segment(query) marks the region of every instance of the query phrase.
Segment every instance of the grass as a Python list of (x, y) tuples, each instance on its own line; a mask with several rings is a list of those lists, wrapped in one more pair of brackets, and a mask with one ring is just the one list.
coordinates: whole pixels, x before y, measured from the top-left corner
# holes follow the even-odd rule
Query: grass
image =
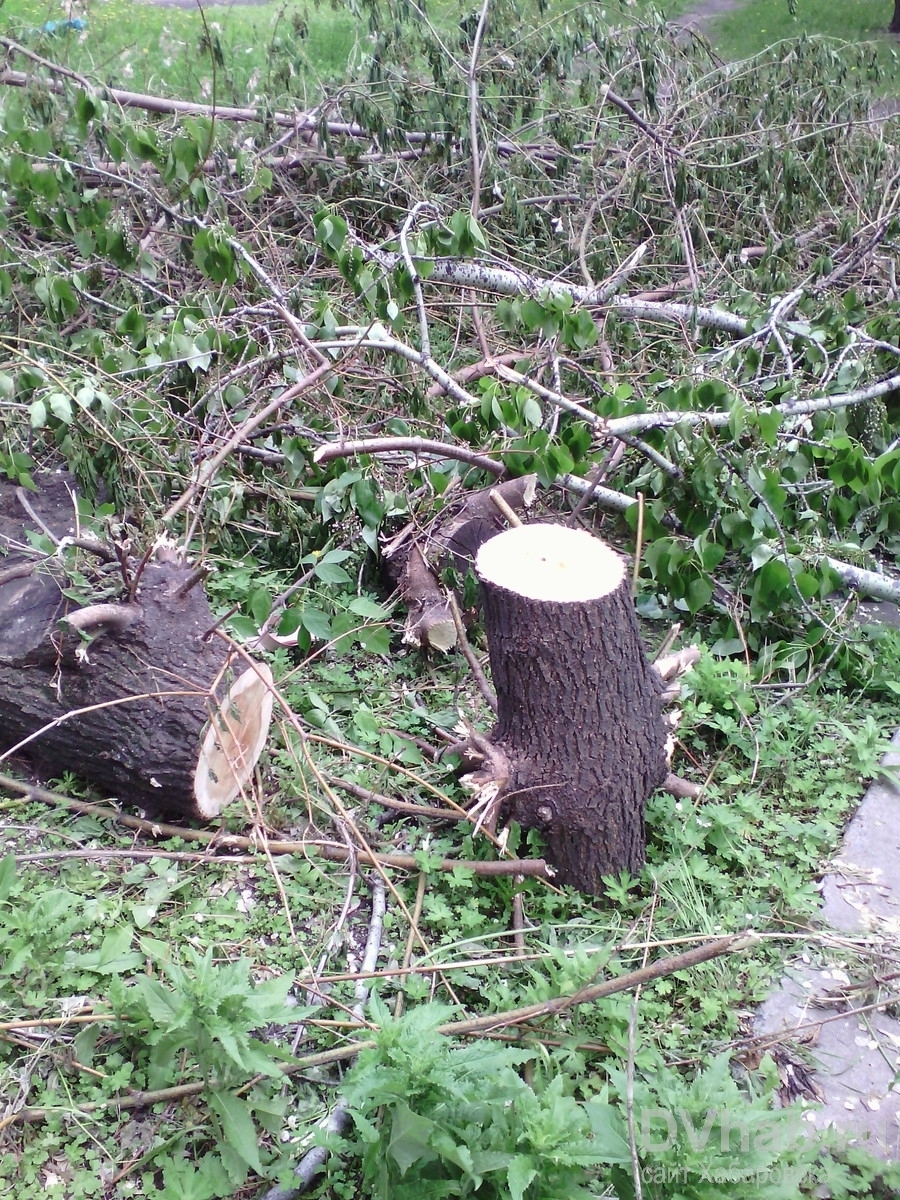
[[(58, 0), (5, 0), (0, 10), (6, 19), (6, 33), (45, 57), (124, 89), (210, 101), (214, 90), (220, 102), (242, 104), (265, 95), (270, 101), (289, 94), (311, 104), (321, 98), (320, 84), (344, 74), (356, 44), (356, 23), (349, 12), (307, 7), (298, 2), (210, 7), (203, 12), (126, 0), (86, 0), (81, 5)], [(46, 34), (41, 31), (47, 21), (63, 21), (70, 15), (87, 21), (86, 31)]]
[(900, 39), (886, 31), (892, 12), (890, 0), (850, 0), (840, 5), (819, 3), (814, 0), (797, 0), (793, 14), (788, 0), (739, 0), (736, 9), (713, 16), (704, 31), (718, 52), (727, 60), (741, 60), (752, 56), (771, 46), (804, 36), (827, 37), (856, 46), (869, 45), (882, 70), (891, 74), (896, 68)]
[[(220, 103), (246, 104), (263, 97), (275, 105), (290, 98), (312, 106), (336, 86), (361, 50), (360, 24), (350, 11), (289, 0), (261, 5), (209, 6), (203, 11), (124, 0), (6, 0), (0, 5), (8, 34), (47, 58), (124, 89), (209, 101), (215, 95)], [(885, 31), (890, 17), (889, 0), (851, 0), (840, 7), (800, 0), (793, 15), (788, 0), (749, 0), (733, 11), (714, 16), (704, 30), (716, 50), (728, 60), (744, 60), (771, 45), (802, 36), (824, 36), (855, 45), (870, 44), (881, 70), (890, 76), (896, 67), (898, 40)], [(79, 16), (88, 23), (85, 32), (42, 33), (45, 22), (63, 20)], [(621, 9), (609, 8), (611, 20), (633, 20), (650, 7), (646, 2)], [(458, 17), (457, 8), (442, 4), (435, 12), (438, 23), (447, 25)], [(662, 8), (670, 16), (691, 10), (691, 0), (675, 0)]]
[[(0, 903), (0, 976), (9, 987), (0, 1006), (0, 1092), (10, 1104), (6, 1148), (0, 1148), (0, 1178), (19, 1181), (1, 1194), (21, 1200), (38, 1193), (73, 1200), (224, 1195), (227, 1191), (213, 1129), (191, 1103), (133, 1115), (108, 1103), (132, 1090), (192, 1084), (200, 1074), (243, 1082), (229, 1054), (259, 1053), (251, 1034), (267, 1011), (259, 989), (297, 976), (297, 1003), (308, 1003), (299, 982), (321, 979), (315, 965), (324, 953), (328, 972), (351, 971), (367, 930), (366, 882), (351, 878), (349, 918), (340, 915), (348, 878), (310, 856), (213, 856), (189, 841), (143, 842), (111, 822), (6, 798), (0, 802), (5, 848), (20, 857), (7, 904)], [(610, 962), (616, 972), (640, 965), (640, 953), (612, 948), (648, 939), (666, 945), (749, 927), (768, 932), (797, 929), (816, 911), (815, 875), (833, 849), (880, 750), (881, 730), (896, 715), (887, 706), (837, 697), (801, 698), (790, 708), (759, 702), (739, 669), (705, 658), (685, 697), (684, 750), (713, 781), (699, 804), (657, 795), (648, 813), (651, 836), (647, 877), (612, 885), (608, 907), (574, 893), (561, 895), (537, 881), (485, 880), (462, 871), (395, 878), (385, 923), (383, 965), (398, 965), (405, 945), (414, 944), (412, 975), (378, 981), (378, 996), (390, 1008), (435, 1000), (493, 1012), (577, 991)], [(748, 954), (733, 955), (645, 989), (641, 999), (638, 1063), (705, 1050), (741, 1032), (740, 1016), (780, 971), (786, 944), (770, 940)], [(568, 1078), (567, 1091), (590, 1096), (599, 1091), (627, 1036), (631, 1000), (617, 995), (536, 1033), (544, 1070)], [(357, 733), (340, 697), (353, 679), (383, 727), (398, 724), (427, 737), (430, 730), (397, 702), (415, 657), (407, 650), (387, 668), (357, 653), (309, 670), (308, 679), (348, 738)], [(299, 1079), (286, 1105), (276, 1078), (247, 1092), (246, 1109), (261, 1126), (261, 1153), (268, 1172), (285, 1171), (297, 1153), (292, 1141), (324, 1112), (317, 1090)], [(288, 828), (301, 819), (312, 798), (288, 755), (270, 761), (264, 786), (279, 799), (268, 820)], [(405, 848), (430, 856), (477, 854), (469, 836), (399, 818), (388, 825)], [(319, 764), (371, 785), (397, 787), (346, 755), (330, 759), (320, 747)], [(299, 1053), (341, 1043), (312, 1014)], [(518, 891), (524, 911), (523, 953), (510, 951), (509, 910)], [(346, 974), (329, 985), (334, 1017), (354, 1002), (353, 981)], [(322, 1197), (359, 1194), (336, 1160)], [(269, 1055), (291, 1042), (296, 1019), (269, 1025)], [(34, 1024), (77, 1010), (84, 1024)], [(23, 1102), (43, 1115), (23, 1124), (13, 1116)], [(453, 694), (441, 688), (428, 705), (453, 705)], [(446, 768), (429, 773), (437, 784), (452, 788)], [(361, 809), (356, 820), (375, 820), (377, 811)], [(416, 909), (415, 940), (407, 917)]]

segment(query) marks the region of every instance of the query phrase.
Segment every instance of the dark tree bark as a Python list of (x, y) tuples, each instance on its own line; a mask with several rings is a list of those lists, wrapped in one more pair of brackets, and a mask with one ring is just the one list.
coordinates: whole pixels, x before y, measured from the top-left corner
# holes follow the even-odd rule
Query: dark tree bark
[(500, 534), (482, 546), (477, 558), (493, 679), (498, 698), (498, 720), (476, 784), (496, 786), (503, 813), (527, 828), (540, 829), (558, 879), (593, 895), (601, 892), (601, 876), (625, 870), (636, 874), (644, 862), (643, 808), (648, 795), (666, 779), (665, 729), (661, 713), (661, 683), (643, 654), (623, 560), (602, 542), (583, 531), (548, 525), (529, 525)]
[[(225, 671), (228, 649), (220, 639), (201, 640), (215, 622), (193, 566), (171, 551), (145, 565), (134, 601), (78, 607), (62, 594), (67, 584), (60, 558), (10, 554), (0, 560), (0, 755), (14, 750), (28, 757), (46, 775), (73, 772), (124, 803), (137, 805), (150, 813), (206, 818), (214, 817), (234, 795), (239, 778), (252, 771), (271, 716), (271, 701), (265, 704), (267, 668), (255, 696), (244, 681), (236, 701), (227, 696), (231, 680)], [(56, 511), (45, 495), (26, 495), (26, 525), (36, 518), (56, 537), (69, 536), (66, 523), (74, 512), (69, 493)], [(0, 496), (0, 548), (27, 545), (11, 511), (9, 493)], [(203, 738), (212, 721), (215, 731)]]
[(900, 34), (900, 0), (895, 0), (895, 4), (893, 16), (890, 24), (888, 28), (890, 32), (896, 33)]

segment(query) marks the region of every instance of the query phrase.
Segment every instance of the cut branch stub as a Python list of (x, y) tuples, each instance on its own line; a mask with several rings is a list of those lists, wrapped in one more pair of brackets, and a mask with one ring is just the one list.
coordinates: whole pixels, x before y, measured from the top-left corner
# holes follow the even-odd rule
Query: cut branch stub
[(384, 550), (386, 574), (397, 585), (408, 608), (404, 641), (415, 646), (428, 647), (446, 652), (457, 644), (456, 626), (447, 598), (438, 580), (438, 571), (450, 561), (463, 576), (468, 571), (480, 546), (502, 528), (503, 517), (493, 496), (498, 496), (513, 511), (531, 506), (535, 497), (537, 477), (532, 474), (466, 494), (459, 504), (453, 505), (436, 520), (426, 534), (418, 533), (411, 522)]
[(410, 607), (403, 641), (416, 646), (426, 646), (445, 652), (453, 648), (457, 640), (456, 628), (448, 601), (418, 546), (413, 544), (408, 553), (400, 582), (401, 594)]
[(636, 874), (644, 862), (643, 806), (647, 798), (667, 777), (666, 732), (661, 713), (661, 682), (645, 658), (630, 595), (624, 561), (608, 546), (584, 531), (537, 523), (503, 532), (482, 545), (475, 564), (481, 583), (493, 681), (498, 695), (498, 721), (491, 740), (504, 754), (509, 773), (500, 797), (505, 815), (542, 832), (558, 879), (594, 895), (601, 891), (601, 876), (625, 870)]

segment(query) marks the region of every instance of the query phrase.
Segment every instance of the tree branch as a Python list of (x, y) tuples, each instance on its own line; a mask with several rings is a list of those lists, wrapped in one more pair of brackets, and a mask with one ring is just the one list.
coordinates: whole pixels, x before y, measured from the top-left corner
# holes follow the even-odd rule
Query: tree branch
[[(111, 820), (156, 838), (174, 838), (202, 843), (220, 849), (260, 850), (260, 842), (256, 838), (199, 830), (133, 817), (103, 806), (76, 800), (0, 773), (0, 788), (28, 798), (106, 820)], [(553, 872), (543, 860), (504, 859), (500, 860), (443, 860), (433, 865), (439, 871), (469, 870), (478, 875), (487, 877), (517, 875), (550, 880)], [(265, 844), (270, 854), (307, 854), (314, 852), (331, 861), (347, 862), (351, 854), (346, 846), (312, 840), (278, 840), (268, 839)], [(421, 869), (421, 862), (413, 855), (394, 853), (385, 854), (369, 853), (360, 849), (355, 851), (358, 861), (384, 867), (413, 871)]]
[(375, 455), (396, 452), (408, 452), (457, 460), (490, 473), (499, 478), (506, 473), (503, 464), (467, 448), (420, 437), (386, 437), (354, 440), (344, 440), (323, 444), (315, 452), (313, 458), (316, 463), (326, 463), (338, 458), (369, 454)]

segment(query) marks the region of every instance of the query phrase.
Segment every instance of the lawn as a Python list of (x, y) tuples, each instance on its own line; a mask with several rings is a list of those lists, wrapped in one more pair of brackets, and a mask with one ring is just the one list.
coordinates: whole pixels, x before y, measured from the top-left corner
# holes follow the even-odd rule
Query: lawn
[(792, 6), (788, 0), (743, 0), (732, 10), (713, 17), (705, 31), (715, 48), (727, 60), (740, 60), (751, 56), (776, 43), (804, 36), (822, 36), (853, 44), (867, 44), (886, 73), (895, 71), (900, 39), (886, 32), (892, 11), (889, 0), (851, 0), (839, 5), (817, 3), (813, 0), (799, 0)]
[[(264, 97), (272, 104), (298, 98), (305, 105), (314, 104), (348, 77), (348, 67), (365, 51), (365, 30), (349, 8), (308, 6), (300, 0), (281, 0), (280, 4), (208, 5), (205, 10), (124, 0), (6, 0), (0, 7), (6, 19), (5, 33), (42, 56), (120, 88), (228, 104), (253, 104)], [(852, 0), (842, 5), (814, 5), (811, 0), (799, 0), (792, 15), (789, 0), (751, 0), (712, 18), (703, 33), (726, 59), (741, 60), (775, 43), (801, 36), (823, 36), (854, 44), (868, 44), (886, 78), (883, 91), (890, 93), (899, 40), (886, 32), (890, 11), (888, 0)], [(692, 9), (691, 0), (656, 5), (640, 2), (605, 8), (611, 22), (632, 21), (658, 7), (670, 18)], [(443, 4), (428, 10), (439, 26), (448, 27), (462, 10), (459, 5)], [(87, 24), (84, 30), (43, 32), (46, 22), (60, 22), (77, 17)], [(557, 1), (560, 11), (572, 7)]]
[[(1, 10), (6, 19), (5, 33), (43, 56), (124, 89), (197, 99), (243, 104), (263, 96), (273, 100), (288, 94), (313, 103), (322, 97), (320, 83), (343, 75), (356, 47), (356, 22), (348, 10), (312, 9), (295, 2), (257, 5), (208, 7), (205, 11), (122, 0), (94, 0), (72, 5), (54, 0), (7, 0)], [(86, 23), (85, 31), (43, 33), (44, 23), (64, 21), (70, 12)]]

